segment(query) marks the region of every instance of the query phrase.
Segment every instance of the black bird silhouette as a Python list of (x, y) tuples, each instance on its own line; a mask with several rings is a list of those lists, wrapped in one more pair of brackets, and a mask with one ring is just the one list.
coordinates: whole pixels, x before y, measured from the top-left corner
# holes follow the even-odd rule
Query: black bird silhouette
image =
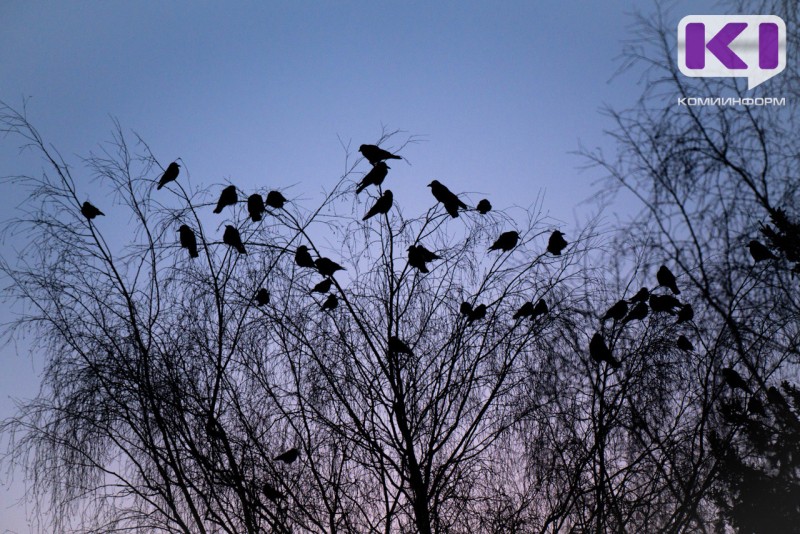
[(192, 229), (188, 225), (184, 224), (179, 227), (179, 235), (181, 247), (188, 249), (191, 258), (195, 258), (199, 256), (197, 246), (196, 237)]
[(238, 199), (236, 188), (234, 185), (226, 186), (222, 191), (215, 209), (214, 208), (213, 213), (220, 214), (223, 208), (230, 205), (234, 205), (237, 203)]
[(408, 249), (408, 261), (410, 266), (417, 268), (421, 273), (429, 273), (426, 263), (441, 259), (438, 255), (430, 251), (421, 245), (411, 245)]
[(404, 159), (401, 157), (393, 154), (375, 145), (363, 144), (359, 147), (359, 151), (372, 165), (376, 165), (377, 163), (387, 159)]
[(177, 179), (180, 171), (180, 165), (175, 162), (170, 163), (165, 171), (160, 178), (157, 188), (159, 191), (164, 185)]
[(680, 335), (678, 338), (676, 343), (678, 348), (684, 351), (689, 352), (694, 351), (694, 346), (688, 339), (685, 335)]
[(471, 323), (478, 320), (483, 319), (486, 315), (487, 311), (487, 307), (485, 304), (481, 304), (473, 308), (468, 317), (468, 322)]
[(240, 254), (247, 254), (246, 250), (242, 242), (239, 231), (235, 227), (227, 224), (223, 236), (223, 242), (228, 245), (235, 248)]
[(459, 208), (463, 209), (467, 209), (467, 205), (463, 203), (460, 199), (445, 186), (435, 179), (428, 186), (436, 199), (443, 204), (447, 212), (454, 218), (458, 217), (458, 212)]
[(332, 310), (337, 308), (339, 302), (337, 297), (333, 294), (329, 294), (329, 295), (320, 308), (323, 310)]
[(262, 287), (257, 293), (255, 298), (258, 306), (263, 306), (269, 304), (270, 300), (270, 294), (268, 290)]
[(556, 229), (551, 235), (548, 242), (547, 251), (554, 255), (559, 256), (568, 243), (564, 238), (564, 234)]
[(628, 312), (628, 302), (624, 300), (620, 300), (613, 305), (612, 305), (602, 317), (600, 320), (604, 322), (609, 319), (614, 319), (615, 321), (619, 321), (625, 318), (625, 317)]
[(317, 259), (314, 263), (319, 273), (326, 277), (332, 276), (336, 271), (341, 270), (345, 270), (340, 265), (326, 257), (322, 257)]
[(655, 313), (664, 313), (675, 314), (675, 309), (683, 307), (678, 299), (671, 295), (661, 295), (651, 294), (649, 301), (651, 309)]
[(531, 320), (533, 320), (540, 316), (548, 313), (549, 309), (545, 300), (540, 298), (537, 302), (534, 308), (533, 313), (531, 316)]
[(262, 486), (262, 491), (265, 497), (270, 500), (274, 502), (280, 499), (284, 499), (284, 494), (270, 484), (265, 481)]
[(722, 377), (728, 386), (733, 389), (741, 389), (747, 393), (751, 393), (751, 390), (748, 385), (746, 381), (733, 368), (727, 367), (721, 370)]
[(253, 194), (248, 197), (247, 206), (248, 212), (253, 222), (257, 222), (262, 220), (262, 216), (265, 211), (265, 207), (263, 199), (260, 194)]
[(592, 359), (598, 363), (605, 360), (612, 368), (617, 369), (621, 367), (621, 363), (613, 356), (612, 352), (607, 345), (601, 333), (597, 332), (593, 336), (589, 344), (589, 352)]
[(302, 267), (315, 268), (316, 266), (314, 261), (310, 254), (307, 246), (303, 245), (297, 247), (295, 255), (295, 262), (298, 266)]
[(388, 339), (388, 349), (390, 353), (395, 354), (399, 354), (403, 353), (412, 356), (414, 355), (413, 351), (409, 348), (407, 344), (397, 337), (395, 336), (390, 336)]
[(362, 219), (363, 222), (378, 214), (387, 214), (392, 207), (393, 199), (393, 195), (392, 191), (387, 189), (383, 193), (365, 215)]
[(280, 192), (276, 191), (270, 191), (266, 197), (266, 204), (270, 207), (276, 209), (282, 209), (287, 200)]
[(524, 303), (514, 314), (512, 317), (515, 320), (520, 318), (529, 317), (534, 314), (534, 305), (532, 301)]
[(631, 303), (638, 302), (645, 303), (649, 300), (650, 292), (646, 287), (642, 287), (629, 301)]
[(312, 288), (311, 293), (320, 293), (324, 294), (329, 292), (332, 285), (332, 279), (327, 278), (322, 281), (318, 283)]
[(683, 305), (680, 309), (677, 314), (677, 319), (676, 324), (692, 321), (694, 317), (694, 313), (693, 308), (691, 304), (688, 303)]
[(509, 231), (501, 234), (488, 250), (490, 251), (495, 250), (501, 250), (505, 252), (512, 250), (517, 244), (519, 240), (519, 236), (518, 232), (514, 231)]
[(481, 214), (484, 215), (492, 210), (492, 206), (488, 199), (481, 199), (476, 206), (476, 210)]
[(286, 464), (291, 464), (298, 459), (300, 452), (297, 448), (292, 448), (273, 458), (273, 461), (278, 461), (282, 462)]
[(81, 208), (81, 212), (88, 220), (94, 219), (97, 215), (104, 216), (105, 214), (96, 207), (87, 201), (83, 203)]
[(467, 301), (463, 301), (460, 306), (460, 313), (463, 315), (468, 316), (472, 313), (473, 309), (472, 305), (468, 302)]
[(774, 386), (770, 386), (767, 390), (767, 400), (772, 404), (779, 407), (788, 408), (788, 405), (786, 400), (782, 393)]
[(623, 320), (623, 324), (626, 324), (634, 320), (643, 320), (648, 315), (649, 309), (647, 305), (643, 302), (639, 302), (632, 308), (628, 314)]
[(374, 166), (363, 178), (356, 189), (356, 194), (360, 193), (362, 190), (371, 185), (381, 185), (386, 177), (390, 168), (385, 162), (379, 161)]
[(680, 290), (678, 288), (676, 283), (676, 279), (673, 273), (664, 265), (662, 265), (657, 272), (657, 275), (656, 275), (659, 286), (663, 286), (669, 288), (673, 294), (677, 295), (680, 294)]
[(777, 259), (777, 256), (771, 252), (769, 248), (760, 242), (756, 240), (751, 240), (748, 245), (750, 254), (756, 263), (757, 262), (768, 260), (772, 260)]

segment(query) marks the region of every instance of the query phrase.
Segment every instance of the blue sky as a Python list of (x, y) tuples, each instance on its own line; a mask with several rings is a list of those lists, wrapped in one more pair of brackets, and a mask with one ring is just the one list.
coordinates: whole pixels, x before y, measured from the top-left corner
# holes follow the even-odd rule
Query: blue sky
[[(237, 2), (0, 2), (0, 99), (17, 108), (27, 96), (30, 121), (73, 163), (110, 137), (113, 115), (125, 129), (140, 133), (164, 164), (180, 156), (191, 171), (193, 182), (209, 184), (230, 180), (245, 190), (260, 187), (289, 188), (287, 196), (314, 201), (326, 184), (334, 183), (343, 170), (344, 154), (338, 138), (354, 146), (376, 141), (383, 125), (422, 137), (426, 142), (408, 146), (403, 154), (410, 164), (397, 162), (390, 175), (396, 195), (425, 207), (433, 201), (425, 185), (436, 177), (455, 191), (485, 192), (495, 206), (529, 205), (543, 192), (545, 211), (568, 227), (599, 208), (579, 202), (592, 198), (600, 172), (578, 170), (585, 162), (571, 153), (581, 145), (614, 150), (602, 131), (612, 125), (599, 111), (606, 103), (620, 109), (632, 105), (642, 90), (635, 72), (613, 78), (635, 11), (653, 12), (653, 2), (556, 0), (491, 2)], [(0, 418), (11, 414), (10, 397), (30, 397), (36, 394), (36, 360), (29, 357), (24, 342), (0, 348), (4, 369), (0, 376)], [(39, 172), (42, 162), (18, 153), (18, 139), (0, 137), (0, 176)], [(18, 481), (0, 488), (0, 531), (27, 532), (22, 507), (11, 508), (20, 491)], [(675, 25), (683, 15), (721, 12), (702, 2), (672, 2)], [(24, 195), (7, 184), (0, 184), (1, 212), (8, 218)], [(1, 243), (3, 257), (14, 261), (14, 242)], [(78, 184), (98, 204), (88, 176)], [(631, 209), (622, 203), (607, 208), (607, 217)], [(4, 305), (1, 319), (8, 320), (9, 312)]]

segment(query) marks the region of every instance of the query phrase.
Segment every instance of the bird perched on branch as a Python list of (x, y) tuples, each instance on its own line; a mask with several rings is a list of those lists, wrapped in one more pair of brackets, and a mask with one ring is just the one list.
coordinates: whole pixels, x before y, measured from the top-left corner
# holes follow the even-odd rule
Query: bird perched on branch
[(488, 251), (499, 250), (506, 252), (512, 250), (518, 244), (519, 238), (518, 232), (514, 231), (508, 231), (501, 234), (493, 244), (489, 247)]
[(656, 275), (659, 286), (663, 286), (669, 288), (672, 293), (676, 295), (680, 294), (680, 291), (676, 283), (676, 278), (672, 272), (664, 265), (662, 265), (657, 272), (657, 275)]
[(606, 343), (601, 333), (597, 332), (593, 336), (589, 344), (589, 349), (590, 355), (594, 361), (599, 362), (604, 361), (608, 363), (612, 368), (617, 369), (621, 367), (620, 361), (615, 358)]
[(262, 491), (265, 497), (270, 500), (274, 502), (281, 499), (285, 497), (283, 493), (267, 482), (264, 482), (262, 486)]
[(292, 448), (273, 458), (273, 461), (278, 461), (282, 462), (286, 464), (291, 464), (298, 459), (300, 452), (297, 448)]
[(330, 294), (327, 298), (323, 303), (321, 307), (322, 311), (329, 310), (333, 310), (337, 308), (339, 303), (338, 299), (335, 294)]
[(192, 229), (188, 225), (184, 224), (179, 227), (179, 235), (181, 247), (188, 249), (191, 258), (195, 258), (199, 256), (197, 246), (196, 237)]
[(642, 303), (646, 303), (649, 299), (650, 293), (646, 287), (642, 287), (629, 301), (631, 303), (638, 302)]
[(751, 256), (755, 262), (778, 259), (776, 255), (766, 246), (760, 242), (756, 240), (751, 240), (748, 245)]
[(314, 261), (310, 254), (307, 246), (302, 245), (297, 248), (295, 255), (295, 262), (299, 267), (315, 268), (316, 266)]
[(94, 219), (97, 216), (104, 216), (105, 214), (96, 207), (87, 201), (82, 204), (81, 212), (83, 216), (90, 220)]
[(468, 317), (468, 322), (471, 323), (478, 320), (483, 319), (486, 315), (487, 311), (487, 307), (485, 304), (481, 304), (473, 308)]
[(484, 215), (492, 210), (492, 206), (488, 199), (481, 199), (476, 206), (476, 211), (482, 215)]
[(676, 344), (679, 349), (684, 351), (689, 352), (693, 351), (694, 347), (692, 343), (688, 339), (685, 335), (680, 335), (677, 340)]
[(329, 292), (331, 288), (332, 284), (332, 279), (327, 278), (316, 284), (312, 289), (310, 293), (319, 293), (324, 294)]
[(534, 303), (531, 301), (525, 303), (513, 314), (512, 318), (516, 320), (521, 318), (528, 317), (532, 316), (534, 312)]
[(624, 300), (620, 300), (610, 307), (602, 317), (600, 320), (604, 322), (609, 319), (612, 319), (616, 321), (620, 321), (625, 318), (625, 317), (628, 312), (628, 302)]
[(654, 313), (659, 313), (663, 312), (671, 314), (675, 314), (675, 309), (681, 308), (682, 305), (678, 299), (671, 295), (661, 295), (651, 294), (649, 300), (650, 306)]
[(473, 312), (473, 308), (471, 304), (467, 301), (463, 301), (460, 306), (459, 310), (462, 315), (468, 316)]
[(387, 214), (391, 209), (393, 201), (393, 195), (392, 191), (387, 189), (383, 193), (365, 215), (362, 219), (363, 222), (378, 214)]
[(175, 162), (170, 163), (165, 171), (160, 178), (157, 188), (159, 190), (168, 183), (176, 180), (179, 174), (180, 169), (180, 165)]
[(531, 316), (531, 320), (533, 320), (540, 316), (548, 313), (549, 309), (547, 304), (545, 300), (540, 298), (537, 302), (534, 308), (533, 313)]
[(247, 254), (246, 250), (242, 242), (240, 234), (238, 230), (233, 226), (227, 224), (223, 236), (223, 242), (234, 248), (241, 254)]
[(235, 185), (231, 185), (224, 188), (220, 195), (217, 205), (213, 212), (217, 214), (221, 213), (222, 209), (227, 206), (236, 204), (238, 200), (238, 197)]
[(257, 293), (255, 298), (258, 306), (263, 306), (269, 304), (270, 300), (270, 294), (268, 290), (262, 287)]
[(410, 349), (406, 343), (396, 336), (390, 336), (387, 343), (389, 352), (393, 354), (399, 354), (403, 353), (412, 356), (414, 355), (413, 351)]
[(359, 151), (373, 166), (384, 160), (391, 159), (403, 159), (402, 157), (393, 154), (375, 145), (366, 144), (362, 144), (359, 149)]
[(363, 178), (356, 188), (356, 195), (370, 185), (381, 185), (386, 177), (390, 168), (385, 162), (379, 160), (373, 167)]
[(639, 302), (632, 308), (628, 314), (623, 320), (623, 324), (626, 324), (634, 320), (643, 320), (648, 315), (649, 309), (647, 305), (643, 302)]
[(249, 196), (247, 202), (247, 206), (248, 212), (253, 222), (257, 222), (262, 220), (262, 216), (265, 211), (265, 207), (263, 199), (260, 194), (254, 194)]
[(676, 325), (684, 322), (688, 322), (692, 321), (694, 317), (694, 313), (692, 305), (686, 302), (680, 309), (677, 314), (677, 318)]
[(569, 244), (564, 238), (564, 234), (556, 229), (551, 235), (548, 242), (547, 251), (553, 254), (553, 255), (560, 256), (563, 250)]
[(411, 267), (417, 268), (421, 273), (429, 273), (426, 263), (441, 259), (438, 255), (432, 252), (421, 245), (411, 245), (408, 249), (408, 262)]
[(266, 197), (266, 205), (272, 208), (277, 209), (282, 209), (287, 200), (280, 192), (276, 191), (270, 191)]
[(326, 257), (322, 257), (317, 259), (314, 263), (319, 273), (326, 277), (332, 276), (336, 271), (340, 270), (344, 270), (344, 268), (335, 262)]
[(460, 200), (457, 195), (453, 193), (445, 186), (435, 179), (427, 187), (431, 187), (431, 191), (436, 200), (442, 203), (448, 213), (453, 218), (458, 217), (458, 212), (459, 208), (463, 209), (467, 209), (467, 205)]
[(742, 378), (740, 374), (732, 368), (726, 367), (721, 370), (722, 377), (728, 386), (733, 389), (740, 389), (748, 393), (751, 393), (751, 390), (748, 385), (746, 381)]

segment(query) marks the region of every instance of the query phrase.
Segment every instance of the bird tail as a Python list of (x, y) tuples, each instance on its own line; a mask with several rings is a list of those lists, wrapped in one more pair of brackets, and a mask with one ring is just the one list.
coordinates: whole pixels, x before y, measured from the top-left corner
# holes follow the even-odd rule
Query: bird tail
[(400, 156), (395, 155), (391, 155), (386, 159), (398, 159), (402, 160), (403, 158)]
[(157, 189), (158, 190), (160, 190), (163, 186), (165, 184), (159, 183), (158, 182)]
[(195, 248), (194, 250), (190, 250), (190, 256), (191, 258), (195, 258), (199, 257), (199, 254), (197, 250)]
[(355, 191), (357, 195), (367, 187), (367, 184), (359, 184)]
[(213, 213), (217, 214), (221, 213), (222, 209), (222, 208), (220, 205), (213, 210)]

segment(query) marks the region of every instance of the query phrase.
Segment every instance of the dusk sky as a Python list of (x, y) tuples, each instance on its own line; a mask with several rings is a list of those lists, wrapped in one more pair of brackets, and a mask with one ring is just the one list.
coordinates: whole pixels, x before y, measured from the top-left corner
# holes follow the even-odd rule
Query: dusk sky
[[(110, 199), (92, 191), (95, 186), (78, 159), (109, 139), (115, 117), (124, 129), (142, 135), (163, 165), (181, 156), (194, 184), (212, 185), (230, 180), (243, 190), (267, 187), (283, 190), (287, 197), (310, 204), (343, 173), (345, 156), (340, 139), (353, 150), (380, 137), (382, 125), (422, 139), (401, 152), (408, 162), (393, 162), (390, 177), (397, 201), (423, 210), (434, 202), (426, 185), (435, 177), (455, 190), (488, 196), (496, 207), (529, 206), (543, 193), (545, 213), (568, 229), (601, 208), (590, 202), (602, 174), (598, 169), (580, 170), (587, 163), (574, 153), (579, 147), (615, 149), (604, 131), (613, 125), (600, 111), (606, 104), (620, 110), (632, 105), (642, 90), (636, 70), (614, 77), (625, 40), (630, 40), (633, 11), (653, 12), (653, 3), (619, 0), (592, 3), (574, 0), (526, 2), (247, 2), (0, 2), (0, 100), (17, 109), (26, 98), (30, 122), (73, 166), (84, 196), (105, 210), (113, 210)], [(12, 398), (32, 398), (37, 392), (39, 361), (30, 355), (24, 339), (2, 346), (3, 371), (0, 375), (0, 418), (13, 414)], [(21, 474), (0, 472), (0, 532), (28, 532), (24, 508), (17, 505)], [(39, 158), (19, 153), (20, 138), (6, 137), (0, 139), (0, 176), (41, 173), (44, 165)], [(13, 217), (24, 193), (5, 182), (0, 185), (3, 220)], [(674, 2), (669, 17), (675, 23), (687, 14), (721, 13), (704, 2)], [(20, 244), (11, 239), (2, 243), (2, 257), (13, 264)], [(620, 203), (604, 208), (606, 220), (631, 210)], [(7, 302), (0, 317), (6, 323), (12, 316)]]

